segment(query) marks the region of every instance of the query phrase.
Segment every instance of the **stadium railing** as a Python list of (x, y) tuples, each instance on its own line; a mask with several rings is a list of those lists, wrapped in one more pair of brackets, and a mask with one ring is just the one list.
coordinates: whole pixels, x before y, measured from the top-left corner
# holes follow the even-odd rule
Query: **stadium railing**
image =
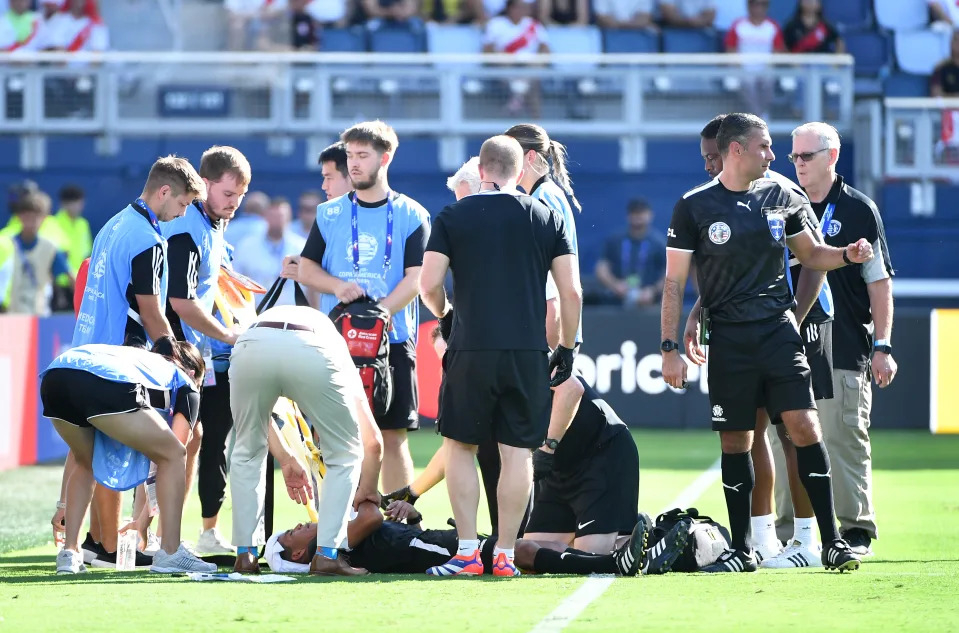
[(940, 179), (959, 180), (959, 98), (886, 98), (884, 102), (885, 114), (884, 142), (885, 148), (885, 177), (892, 178), (928, 180)]
[(853, 95), (853, 59), (846, 55), (623, 54), (578, 55), (479, 55), (195, 52), (183, 53), (114, 52), (106, 53), (45, 53), (0, 55), (0, 132), (10, 134), (181, 135), (199, 133), (293, 135), (335, 134), (362, 117), (386, 118), (400, 134), (433, 134), (453, 141), (503, 128), (503, 121), (531, 115), (556, 135), (634, 139), (693, 135), (717, 112), (745, 109), (742, 88), (763, 78), (772, 98), (769, 114), (772, 134), (786, 134), (805, 120), (828, 120), (844, 131), (852, 125)]

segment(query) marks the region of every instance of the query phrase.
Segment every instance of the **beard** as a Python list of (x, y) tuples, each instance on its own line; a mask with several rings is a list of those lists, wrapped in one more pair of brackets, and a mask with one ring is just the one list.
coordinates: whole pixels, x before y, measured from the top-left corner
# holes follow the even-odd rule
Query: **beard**
[(353, 187), (357, 190), (367, 190), (375, 186), (378, 181), (378, 176), (381, 168), (378, 165), (366, 180), (358, 180), (351, 175), (350, 177)]

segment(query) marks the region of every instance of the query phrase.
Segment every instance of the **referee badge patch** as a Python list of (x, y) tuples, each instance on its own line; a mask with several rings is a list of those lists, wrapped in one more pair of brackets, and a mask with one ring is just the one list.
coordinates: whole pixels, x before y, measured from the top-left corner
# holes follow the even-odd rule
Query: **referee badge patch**
[(837, 220), (830, 220), (829, 224), (827, 228), (827, 235), (830, 237), (835, 237), (840, 232), (841, 228), (841, 222)]
[(777, 242), (783, 238), (785, 227), (785, 223), (783, 213), (778, 210), (771, 210), (766, 213), (767, 222), (770, 233)]
[(711, 242), (718, 245), (726, 244), (731, 236), (731, 229), (725, 222), (715, 222), (708, 228), (708, 236)]

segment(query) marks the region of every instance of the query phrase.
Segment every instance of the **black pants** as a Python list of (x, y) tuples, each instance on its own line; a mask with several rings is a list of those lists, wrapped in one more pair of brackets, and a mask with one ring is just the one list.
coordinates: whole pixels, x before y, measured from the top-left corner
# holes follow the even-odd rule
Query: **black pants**
[[(477, 457), (487, 501), (491, 523), (491, 536), (498, 536), (498, 511), (497, 490), (501, 469), (501, 461), (497, 442), (491, 439), (479, 444), (477, 452)], [(523, 536), (531, 513), (532, 497), (527, 507), (517, 535), (519, 537)]]
[(218, 514), (225, 498), (225, 491), (227, 480), (227, 440), (233, 425), (233, 419), (230, 406), (230, 388), (228, 372), (215, 372), (216, 385), (203, 388), (200, 407), (200, 418), (203, 428), (203, 434), (199, 454), (198, 477), (198, 487), (203, 518), (212, 518)]

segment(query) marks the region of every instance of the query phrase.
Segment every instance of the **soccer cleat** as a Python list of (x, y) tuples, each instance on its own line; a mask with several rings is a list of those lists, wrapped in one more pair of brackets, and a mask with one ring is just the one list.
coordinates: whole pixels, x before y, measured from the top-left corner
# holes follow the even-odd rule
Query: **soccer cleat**
[(232, 555), (236, 554), (235, 548), (223, 538), (216, 527), (201, 532), (195, 548), (196, 552), (205, 555), (215, 555), (219, 554)]
[(753, 572), (758, 569), (755, 558), (751, 551), (735, 550), (727, 550), (712, 564), (704, 567), (699, 571), (707, 573), (720, 573)]
[(753, 544), (753, 552), (758, 563), (774, 558), (780, 554), (784, 549), (778, 540), (772, 540), (765, 543), (757, 544)]
[(861, 528), (850, 528), (841, 534), (841, 538), (847, 543), (851, 552), (860, 557), (866, 557), (874, 555), (871, 549), (871, 538), (867, 532)]
[(94, 541), (90, 532), (87, 532), (86, 538), (80, 547), (81, 549), (80, 553), (83, 555), (83, 562), (88, 564), (92, 562), (102, 550), (100, 544)]
[(823, 546), (821, 561), (824, 567), (828, 570), (837, 570), (841, 572), (858, 570), (861, 564), (861, 560), (850, 549), (849, 545), (843, 539), (838, 539)]
[(65, 549), (61, 549), (57, 554), (56, 563), (56, 572), (58, 575), (87, 573), (87, 569), (84, 563), (83, 555), (79, 552)]
[(196, 572), (214, 573), (218, 570), (216, 565), (212, 563), (207, 563), (198, 558), (181, 543), (175, 553), (169, 554), (161, 549), (155, 554), (150, 571), (154, 573), (162, 573), (166, 574)]
[(781, 569), (786, 569), (810, 567), (822, 567), (822, 563), (820, 557), (820, 552), (813, 546), (807, 546), (797, 540), (793, 540), (779, 555), (761, 561), (760, 567), (764, 568)]
[(664, 574), (671, 570), (672, 566), (684, 551), (688, 540), (690, 523), (688, 520), (681, 520), (674, 525), (668, 533), (647, 551), (645, 565), (643, 569), (643, 575)]
[(461, 576), (475, 576), (482, 575), (484, 571), (484, 567), (481, 559), (480, 550), (476, 549), (472, 554), (467, 556), (458, 554), (442, 565), (431, 567), (426, 571), (427, 575), (438, 577)]
[(492, 574), (493, 576), (502, 577), (516, 577), (521, 575), (520, 571), (515, 565), (505, 552), (500, 552), (496, 557), (493, 565)]
[(381, 497), (381, 509), (386, 510), (391, 502), (395, 500), (405, 501), (413, 505), (419, 499), (418, 495), (413, 494), (409, 485), (408, 485), (401, 488)]
[(621, 576), (635, 576), (646, 563), (646, 554), (652, 527), (652, 522), (649, 516), (641, 513), (637, 518), (637, 522), (628, 540), (613, 552), (614, 561), (618, 572)]

